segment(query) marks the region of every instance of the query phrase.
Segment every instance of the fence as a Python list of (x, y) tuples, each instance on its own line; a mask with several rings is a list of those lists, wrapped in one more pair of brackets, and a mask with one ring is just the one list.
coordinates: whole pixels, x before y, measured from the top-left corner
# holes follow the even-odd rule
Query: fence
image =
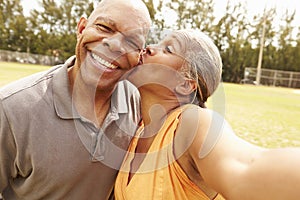
[[(286, 87), (295, 88), (300, 88), (300, 72), (287, 71), (279, 70), (265, 69), (261, 69), (260, 83), (261, 85), (276, 86)], [(244, 78), (241, 82), (241, 83), (245, 83), (256, 84), (257, 68), (245, 68), (244, 74)]]
[(54, 56), (50, 56), (34, 54), (27, 53), (21, 52), (10, 51), (4, 50), (0, 50), (0, 61), (13, 62), (27, 63), (45, 65), (52, 66), (62, 62), (59, 58)]

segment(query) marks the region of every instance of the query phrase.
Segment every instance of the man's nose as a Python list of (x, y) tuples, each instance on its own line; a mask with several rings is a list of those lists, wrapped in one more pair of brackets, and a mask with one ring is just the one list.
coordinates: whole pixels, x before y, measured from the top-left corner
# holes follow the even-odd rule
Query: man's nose
[(104, 38), (103, 41), (104, 46), (108, 47), (112, 52), (117, 52), (122, 54), (126, 54), (125, 49), (122, 43), (122, 37), (124, 37), (120, 34), (118, 34), (112, 37), (106, 38)]

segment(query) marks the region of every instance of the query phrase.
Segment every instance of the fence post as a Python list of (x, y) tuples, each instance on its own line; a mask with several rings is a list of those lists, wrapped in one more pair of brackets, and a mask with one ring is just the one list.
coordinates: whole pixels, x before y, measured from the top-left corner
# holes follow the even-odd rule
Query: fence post
[(288, 87), (290, 88), (292, 84), (293, 76), (293, 72), (290, 72), (289, 82)]
[(273, 82), (273, 86), (276, 86), (277, 76), (277, 70), (274, 70)]

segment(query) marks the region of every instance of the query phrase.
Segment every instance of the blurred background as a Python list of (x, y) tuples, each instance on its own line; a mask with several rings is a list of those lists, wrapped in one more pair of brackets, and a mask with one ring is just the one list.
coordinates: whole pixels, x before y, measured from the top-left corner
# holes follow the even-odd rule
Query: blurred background
[[(144, 0), (150, 12), (153, 23), (151, 33), (147, 44), (155, 43), (163, 36), (166, 30), (188, 28), (198, 29), (206, 33), (212, 38), (219, 49), (223, 60), (223, 82), (213, 96), (209, 99), (208, 106), (226, 116), (236, 133), (241, 137), (253, 143), (267, 147), (300, 146), (300, 89), (300, 2), (295, 0), (179, 0)], [(88, 16), (98, 2), (94, 0), (0, 0), (0, 87), (13, 81), (36, 72), (45, 70), (51, 66), (62, 63), (70, 56), (74, 54), (76, 42), (76, 26), (81, 16)]]
[[(223, 75), (223, 80), (227, 82), (240, 83), (262, 84), (300, 88), (300, 75), (295, 72), (300, 72), (300, 19), (298, 11), (299, 3), (295, 0), (274, 1), (260, 0), (196, 0), (144, 0), (150, 11), (153, 22), (153, 30), (148, 43), (156, 42), (161, 36), (162, 30), (188, 28), (200, 29), (209, 35), (214, 40), (221, 52), (224, 66)], [(73, 54), (76, 42), (76, 26), (80, 17), (89, 15), (97, 1), (85, 0), (10, 0), (0, 2), (0, 60), (39, 64), (52, 65), (60, 63)], [(257, 77), (258, 73), (262, 77)]]

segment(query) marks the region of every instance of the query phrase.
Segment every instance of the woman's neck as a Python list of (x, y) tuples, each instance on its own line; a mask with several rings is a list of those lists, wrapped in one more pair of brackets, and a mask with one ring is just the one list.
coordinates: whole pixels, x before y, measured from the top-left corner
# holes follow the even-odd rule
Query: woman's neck
[(180, 106), (180, 105), (177, 99), (169, 97), (168, 95), (168, 98), (162, 97), (162, 95), (157, 96), (157, 95), (141, 93), (141, 112), (145, 128), (144, 129), (144, 134), (145, 134), (149, 137), (150, 137), (157, 133), (164, 122), (167, 116), (174, 110)]

